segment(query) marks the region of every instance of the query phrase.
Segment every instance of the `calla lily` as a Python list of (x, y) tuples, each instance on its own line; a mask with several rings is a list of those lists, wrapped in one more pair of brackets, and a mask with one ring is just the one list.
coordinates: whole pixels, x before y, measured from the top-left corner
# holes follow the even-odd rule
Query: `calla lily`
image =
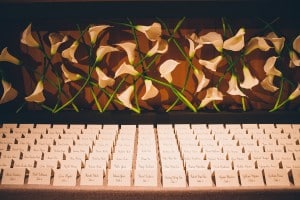
[(259, 83), (259, 80), (253, 76), (252, 75), (248, 67), (244, 65), (243, 68), (244, 81), (241, 84), (240, 82), (240, 87), (247, 89), (251, 89)]
[(237, 79), (236, 75), (232, 74), (231, 79), (229, 81), (229, 87), (227, 91), (227, 93), (231, 95), (246, 96), (239, 88), (238, 86)]
[(224, 49), (234, 51), (240, 51), (244, 46), (245, 45), (244, 42), (245, 29), (244, 28), (240, 28), (238, 32), (237, 31), (236, 35), (224, 41), (223, 48)]
[(298, 53), (300, 53), (300, 36), (299, 34), (293, 42), (293, 49)]
[(112, 27), (108, 25), (100, 25), (98, 26), (94, 26), (90, 27), (88, 31), (91, 39), (91, 44), (95, 44), (96, 41), (99, 34), (104, 30), (109, 27)]
[(163, 62), (159, 68), (159, 72), (160, 72), (162, 78), (165, 78), (170, 84), (172, 81), (172, 77), (171, 73), (176, 67), (176, 66), (180, 63), (172, 59), (168, 59), (170, 60), (166, 60), (164, 63)]
[(135, 55), (136, 44), (131, 42), (126, 42), (122, 43), (116, 45), (119, 46), (126, 51), (128, 58), (130, 64), (132, 65), (134, 63)]
[(95, 69), (98, 76), (98, 84), (100, 88), (104, 88), (108, 86), (113, 86), (115, 82), (115, 80), (109, 77), (98, 67), (95, 68)]
[(97, 49), (96, 54), (96, 62), (100, 62), (107, 53), (109, 53), (119, 51), (118, 49), (110, 46), (101, 46)]
[(26, 97), (25, 96), (25, 100), (29, 102), (33, 102), (40, 103), (45, 101), (45, 98), (43, 94), (44, 86), (42, 81), (39, 81), (33, 93), (30, 95)]
[(116, 78), (123, 74), (129, 74), (135, 76), (139, 74), (139, 72), (135, 70), (133, 66), (125, 63), (123, 63), (118, 69), (115, 73), (115, 77), (113, 78)]
[(162, 33), (161, 24), (156, 22), (155, 21), (152, 25), (148, 26), (139, 25), (135, 27), (135, 29), (145, 34), (146, 37), (151, 41), (155, 41), (159, 39)]
[(17, 97), (18, 93), (12, 86), (11, 83), (9, 83), (2, 79), (3, 93), (3, 94), (0, 100), (0, 104), (3, 104), (13, 100)]
[(31, 25), (30, 23), (24, 31), (23, 31), (21, 39), (21, 43), (22, 43), (30, 47), (36, 47), (38, 48), (40, 46), (38, 42), (33, 38), (31, 30)]
[(270, 40), (272, 43), (274, 47), (277, 54), (280, 54), (284, 46), (285, 39), (284, 37), (280, 37), (280, 38), (273, 32), (269, 33), (266, 37), (266, 39)]
[(219, 100), (223, 100), (223, 94), (215, 87), (210, 87), (212, 88), (208, 88), (206, 92), (206, 95), (203, 100), (202, 100), (200, 105), (199, 108), (203, 108), (204, 107), (209, 103), (213, 101)]
[(187, 37), (187, 38), (189, 42), (189, 58), (193, 58), (197, 50), (201, 48), (203, 45), (199, 43), (199, 39), (195, 33), (194, 32), (191, 36)]
[(200, 37), (199, 40), (200, 44), (211, 44), (215, 47), (217, 51), (222, 52), (223, 46), (223, 40), (221, 34), (220, 34), (216, 32), (210, 32)]
[(271, 48), (267, 43), (264, 38), (260, 37), (253, 37), (255, 38), (251, 38), (246, 47), (245, 54), (245, 55), (249, 54), (256, 49), (260, 49), (262, 51), (267, 51)]
[(79, 45), (79, 43), (76, 39), (76, 41), (74, 41), (72, 45), (68, 48), (62, 51), (62, 57), (65, 58), (74, 63), (78, 63), (77, 59), (75, 57), (75, 53)]
[(218, 65), (222, 60), (223, 57), (222, 56), (218, 56), (210, 60), (204, 60), (200, 59), (199, 62), (199, 63), (212, 71), (216, 71)]
[(21, 61), (15, 57), (11, 55), (8, 51), (8, 49), (6, 46), (1, 52), (0, 57), (0, 61), (4, 61), (9, 62), (16, 65), (20, 65), (21, 63)]
[(288, 98), (289, 100), (293, 100), (300, 96), (300, 83), (298, 83), (298, 85), (296, 89), (292, 92)]
[(273, 84), (274, 75), (267, 75), (265, 79), (260, 82), (262, 83), (260, 83), (263, 88), (268, 91), (273, 92), (278, 91), (276, 90), (280, 89)]
[(194, 73), (197, 79), (198, 83), (197, 90), (196, 88), (196, 93), (199, 92), (208, 85), (210, 80), (206, 78), (204, 73), (200, 70), (200, 72), (198, 69), (194, 69)]
[(70, 70), (69, 72), (63, 63), (61, 66), (63, 73), (66, 78), (64, 82), (66, 83), (68, 82), (80, 80), (82, 77), (80, 74), (70, 72)]
[(167, 52), (168, 48), (168, 44), (167, 41), (166, 41), (162, 39), (158, 39), (153, 47), (147, 52), (146, 56), (149, 57), (150, 57), (157, 53), (161, 54), (165, 54), (163, 53)]
[(68, 40), (68, 37), (60, 33), (50, 33), (49, 36), (49, 40), (51, 45), (51, 49), (50, 52), (51, 56), (55, 55), (60, 45)]
[(289, 67), (292, 68), (297, 67), (295, 66), (300, 66), (300, 59), (297, 54), (296, 52), (292, 51), (289, 52), (290, 60)]
[(156, 96), (157, 96), (157, 95), (159, 92), (159, 90), (153, 85), (151, 80), (147, 80), (147, 78), (145, 81), (145, 85), (146, 89), (145, 94), (140, 98), (143, 100), (147, 100)]
[(269, 58), (268, 58), (264, 66), (264, 72), (265, 70), (267, 77), (268, 75), (279, 76), (279, 77), (283, 74), (280, 71), (275, 68), (275, 64), (277, 59), (277, 57), (273, 56)]
[(134, 86), (132, 85), (130, 86), (124, 91), (122, 93), (117, 95), (117, 98), (121, 101), (124, 106), (130, 109), (134, 108), (133, 107), (130, 100), (132, 94), (134, 90)]

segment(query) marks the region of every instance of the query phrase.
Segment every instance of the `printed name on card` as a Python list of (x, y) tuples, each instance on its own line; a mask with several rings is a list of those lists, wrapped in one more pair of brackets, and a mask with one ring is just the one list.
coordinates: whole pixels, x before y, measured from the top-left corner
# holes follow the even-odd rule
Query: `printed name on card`
[(219, 187), (234, 187), (239, 186), (238, 176), (237, 171), (233, 170), (215, 170), (215, 176), (216, 186)]
[(103, 170), (98, 168), (99, 169), (93, 169), (85, 168), (87, 169), (82, 169), (80, 175), (80, 185), (91, 186), (99, 186), (103, 185)]
[(157, 186), (157, 179), (158, 181), (157, 175), (157, 171), (156, 169), (150, 170), (137, 169), (136, 171), (135, 169), (135, 173), (134, 184), (136, 186)]
[(268, 186), (289, 186), (290, 184), (288, 175), (288, 171), (285, 169), (264, 169), (264, 173), (267, 187)]
[(185, 171), (182, 169), (173, 169), (171, 170), (166, 170), (162, 172), (162, 179), (163, 187), (186, 187), (186, 178)]
[(50, 185), (51, 173), (52, 172), (51, 168), (32, 168), (29, 173), (28, 185), (29, 184), (47, 185)]
[(3, 171), (2, 180), (2, 184), (13, 185), (20, 185), (24, 184), (26, 169), (24, 168), (4, 168)]
[(190, 187), (196, 187), (211, 186), (213, 185), (212, 180), (212, 176), (211, 178), (212, 172), (209, 170), (190, 170), (187, 172), (188, 176), (188, 183)]
[(264, 186), (264, 182), (262, 172), (262, 170), (258, 169), (242, 169), (238, 171), (240, 172), (239, 173), (242, 187), (243, 186)]
[(113, 169), (109, 169), (108, 174), (108, 185), (111, 186), (130, 186), (131, 184), (131, 170), (127, 169), (125, 170)]
[(54, 171), (54, 175), (53, 186), (76, 186), (77, 170), (78, 169), (59, 169)]

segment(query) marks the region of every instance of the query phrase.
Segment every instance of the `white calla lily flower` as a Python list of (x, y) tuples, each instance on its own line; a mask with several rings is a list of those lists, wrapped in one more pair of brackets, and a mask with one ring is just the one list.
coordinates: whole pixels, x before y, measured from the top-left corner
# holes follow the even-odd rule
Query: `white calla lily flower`
[(290, 94), (288, 98), (289, 100), (293, 100), (300, 96), (300, 83), (298, 83), (298, 85), (296, 89)]
[(15, 57), (11, 55), (8, 51), (8, 49), (6, 46), (1, 52), (0, 57), (0, 61), (4, 61), (9, 62), (16, 65), (20, 65), (21, 63), (21, 61)]
[(157, 53), (162, 54), (166, 53), (168, 49), (168, 45), (167, 41), (166, 41), (162, 39), (158, 39), (153, 47), (147, 52), (146, 56), (149, 57), (150, 57)]
[(3, 92), (2, 96), (0, 100), (0, 104), (3, 104), (9, 102), (13, 100), (17, 97), (18, 93), (12, 86), (12, 84), (2, 79)]
[(235, 76), (233, 73), (229, 81), (229, 87), (227, 91), (227, 93), (231, 95), (246, 96), (239, 88), (238, 86), (236, 74)]
[(222, 56), (218, 56), (210, 60), (203, 60), (201, 59), (200, 58), (199, 63), (212, 71), (216, 71), (217, 68), (219, 63), (222, 61), (223, 57)]
[(203, 100), (202, 100), (200, 105), (199, 108), (203, 108), (204, 107), (208, 104), (213, 101), (222, 100), (223, 100), (223, 94), (215, 87), (210, 87), (212, 88), (208, 88), (206, 92), (206, 95)]
[(136, 44), (131, 42), (126, 42), (117, 44), (116, 45), (122, 48), (127, 54), (128, 60), (131, 65), (134, 63), (135, 55)]
[(88, 29), (89, 35), (90, 35), (91, 43), (91, 44), (95, 44), (97, 39), (98, 35), (107, 28), (112, 27), (108, 25), (100, 25), (98, 26), (93, 26)]
[(279, 55), (281, 52), (284, 46), (285, 40), (285, 38), (284, 37), (280, 37), (280, 38), (273, 32), (269, 33), (266, 37), (266, 39), (270, 40), (272, 43), (274, 47), (277, 54)]
[(105, 46), (101, 46), (97, 49), (96, 54), (96, 62), (100, 62), (107, 53), (109, 53), (119, 51), (118, 49), (113, 47), (104, 45)]
[(223, 49), (234, 51), (239, 51), (243, 48), (245, 44), (244, 41), (245, 30), (244, 28), (240, 28), (238, 32), (232, 37), (224, 41), (223, 45)]
[(251, 74), (251, 73), (248, 67), (244, 65), (243, 68), (243, 72), (244, 78), (243, 82), (240, 83), (240, 87), (243, 88), (247, 89), (251, 89), (255, 86), (259, 84), (259, 80)]
[(64, 64), (61, 65), (62, 71), (66, 79), (63, 81), (66, 83), (68, 82), (80, 80), (82, 77), (80, 74), (71, 72), (68, 70), (67, 69)]
[(211, 44), (215, 47), (218, 52), (222, 52), (223, 46), (223, 40), (221, 34), (220, 34), (216, 32), (210, 32), (204, 35), (199, 38), (199, 43), (202, 44)]
[(59, 46), (68, 40), (68, 37), (67, 36), (60, 33), (50, 33), (48, 37), (50, 42), (51, 47), (50, 52), (51, 56), (55, 55)]
[(296, 52), (300, 54), (300, 35), (298, 35), (293, 42), (293, 48)]
[(29, 24), (25, 30), (23, 32), (21, 38), (21, 43), (22, 43), (30, 47), (35, 47), (39, 48), (40, 46), (40, 44), (33, 38), (31, 28), (31, 24)]
[(279, 77), (283, 74), (280, 71), (275, 68), (275, 64), (277, 59), (277, 57), (273, 56), (271, 57), (269, 57), (266, 62), (264, 66), (264, 72), (265, 70), (267, 77), (268, 75), (279, 76)]
[(79, 45), (79, 43), (76, 39), (76, 41), (74, 41), (70, 47), (62, 51), (62, 57), (65, 58), (74, 63), (78, 63), (77, 59), (75, 57), (75, 53)]
[(189, 42), (189, 58), (193, 58), (197, 50), (201, 48), (204, 45), (199, 43), (199, 39), (197, 35), (194, 33), (190, 34), (192, 35), (186, 37)]
[(300, 66), (300, 59), (297, 54), (296, 52), (292, 51), (290, 51), (289, 54), (290, 58), (289, 67), (292, 68), (297, 67), (295, 66)]
[(31, 102), (41, 103), (45, 101), (45, 98), (43, 93), (44, 87), (42, 80), (41, 82), (40, 80), (37, 84), (35, 89), (32, 94), (26, 97), (25, 98), (26, 101)]
[(134, 28), (137, 30), (145, 34), (146, 37), (151, 41), (155, 41), (159, 39), (160, 39), (160, 37), (162, 33), (161, 24), (156, 22), (153, 23), (153, 24), (149, 26), (138, 25)]
[(146, 78), (145, 82), (144, 80), (146, 89), (145, 94), (140, 98), (143, 100), (147, 100), (151, 98), (153, 98), (158, 95), (159, 91), (159, 90), (153, 85), (151, 80), (147, 80)]
[(198, 83), (196, 90), (196, 94), (197, 93), (199, 92), (209, 84), (210, 80), (206, 78), (204, 73), (200, 70), (196, 69), (194, 69), (194, 75), (196, 76)]
[(133, 107), (131, 103), (131, 97), (133, 93), (134, 89), (134, 86), (132, 85), (130, 85), (127, 89), (120, 94), (117, 95), (117, 98), (121, 101), (124, 106), (130, 109), (134, 108)]
[(104, 88), (108, 86), (110, 86), (110, 87), (114, 85), (115, 81), (115, 80), (109, 77), (98, 67), (95, 68), (95, 69), (98, 76), (98, 84), (100, 88)]
[(171, 76), (172, 71), (174, 71), (176, 67), (176, 66), (180, 63), (172, 59), (168, 59), (170, 60), (167, 60), (163, 63), (160, 65), (159, 70), (160, 73), (162, 78), (164, 78), (170, 83), (172, 83), (172, 74)]
[(117, 70), (115, 73), (115, 77), (113, 78), (116, 78), (124, 74), (129, 74), (135, 76), (139, 74), (139, 72), (135, 70), (133, 66), (125, 63), (125, 61)]
[(264, 80), (260, 81), (262, 82), (260, 83), (263, 88), (268, 91), (273, 92), (278, 91), (276, 90), (280, 89), (273, 84), (274, 76), (275, 75), (269, 75), (267, 76), (266, 76)]
[(268, 44), (263, 37), (253, 37), (255, 38), (251, 38), (246, 47), (245, 51), (245, 55), (249, 54), (256, 49), (258, 49), (262, 51), (267, 51), (271, 48)]

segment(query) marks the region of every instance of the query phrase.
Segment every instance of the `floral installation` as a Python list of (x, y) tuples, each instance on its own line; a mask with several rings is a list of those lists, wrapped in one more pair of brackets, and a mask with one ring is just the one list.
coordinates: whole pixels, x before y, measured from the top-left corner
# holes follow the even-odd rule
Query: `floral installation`
[[(9, 47), (5, 47), (1, 50), (0, 59), (0, 76), (2, 85), (0, 105), (15, 102), (19, 104), (17, 112), (27, 105), (34, 105), (53, 113), (72, 109), (78, 112), (87, 107), (103, 112), (113, 109), (121, 110), (128, 109), (139, 114), (144, 110), (162, 109), (166, 111), (188, 109), (194, 112), (205, 110), (249, 110), (256, 109), (255, 105), (264, 105), (265, 109), (271, 112), (284, 109), (290, 109), (289, 104), (293, 101), (299, 109), (300, 83), (299, 77), (300, 57), (300, 34), (297, 33), (290, 38), (275, 32), (267, 22), (263, 29), (250, 37), (245, 27), (232, 28), (225, 17), (221, 19), (222, 26), (219, 30), (203, 33), (192, 32), (193, 29), (183, 31), (184, 24), (187, 19), (182, 18), (172, 27), (158, 17), (151, 24), (135, 24), (130, 18), (126, 23), (114, 22), (97, 25), (89, 25), (82, 30), (77, 24), (77, 35), (68, 35), (62, 31), (43, 34), (35, 28), (33, 24), (29, 24), (21, 34), (20, 45), (23, 50), (18, 53), (9, 53)], [(30, 84), (34, 87), (24, 86), (26, 91), (9, 79), (7, 67), (1, 67), (6, 66), (17, 69), (32, 79)], [(32, 67), (21, 55), (30, 56), (39, 61), (36, 67)], [(126, 40), (110, 36), (117, 30), (127, 34)], [(252, 64), (258, 54), (263, 58), (259, 68)], [(85, 97), (86, 106), (82, 107), (82, 101)], [(210, 56), (205, 56), (207, 49), (211, 52)], [(41, 55), (36, 55), (37, 50)], [(292, 79), (291, 75), (296, 74)]]

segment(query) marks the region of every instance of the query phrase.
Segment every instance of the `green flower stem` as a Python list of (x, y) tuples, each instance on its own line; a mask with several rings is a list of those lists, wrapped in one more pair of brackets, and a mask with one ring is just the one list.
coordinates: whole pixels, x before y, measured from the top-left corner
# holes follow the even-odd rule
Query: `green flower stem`
[(92, 87), (90, 89), (94, 100), (97, 107), (98, 111), (102, 113), (103, 111), (100, 104), (94, 91)]
[(213, 106), (217, 112), (220, 112), (220, 110), (216, 103), (215, 99), (212, 103), (213, 103)]
[(285, 78), (281, 77), (280, 84), (280, 89), (276, 102), (274, 106), (274, 108), (276, 108), (280, 102), (283, 90), (283, 87), (284, 79)]
[(273, 112), (279, 109), (283, 106), (288, 102), (292, 100), (289, 99), (284, 100), (281, 104), (280, 102), (279, 106), (278, 104), (277, 107), (272, 108), (274, 109), (269, 110), (269, 112)]
[(243, 111), (246, 111), (247, 109), (245, 102), (245, 97), (243, 96), (241, 96), (241, 99)]

